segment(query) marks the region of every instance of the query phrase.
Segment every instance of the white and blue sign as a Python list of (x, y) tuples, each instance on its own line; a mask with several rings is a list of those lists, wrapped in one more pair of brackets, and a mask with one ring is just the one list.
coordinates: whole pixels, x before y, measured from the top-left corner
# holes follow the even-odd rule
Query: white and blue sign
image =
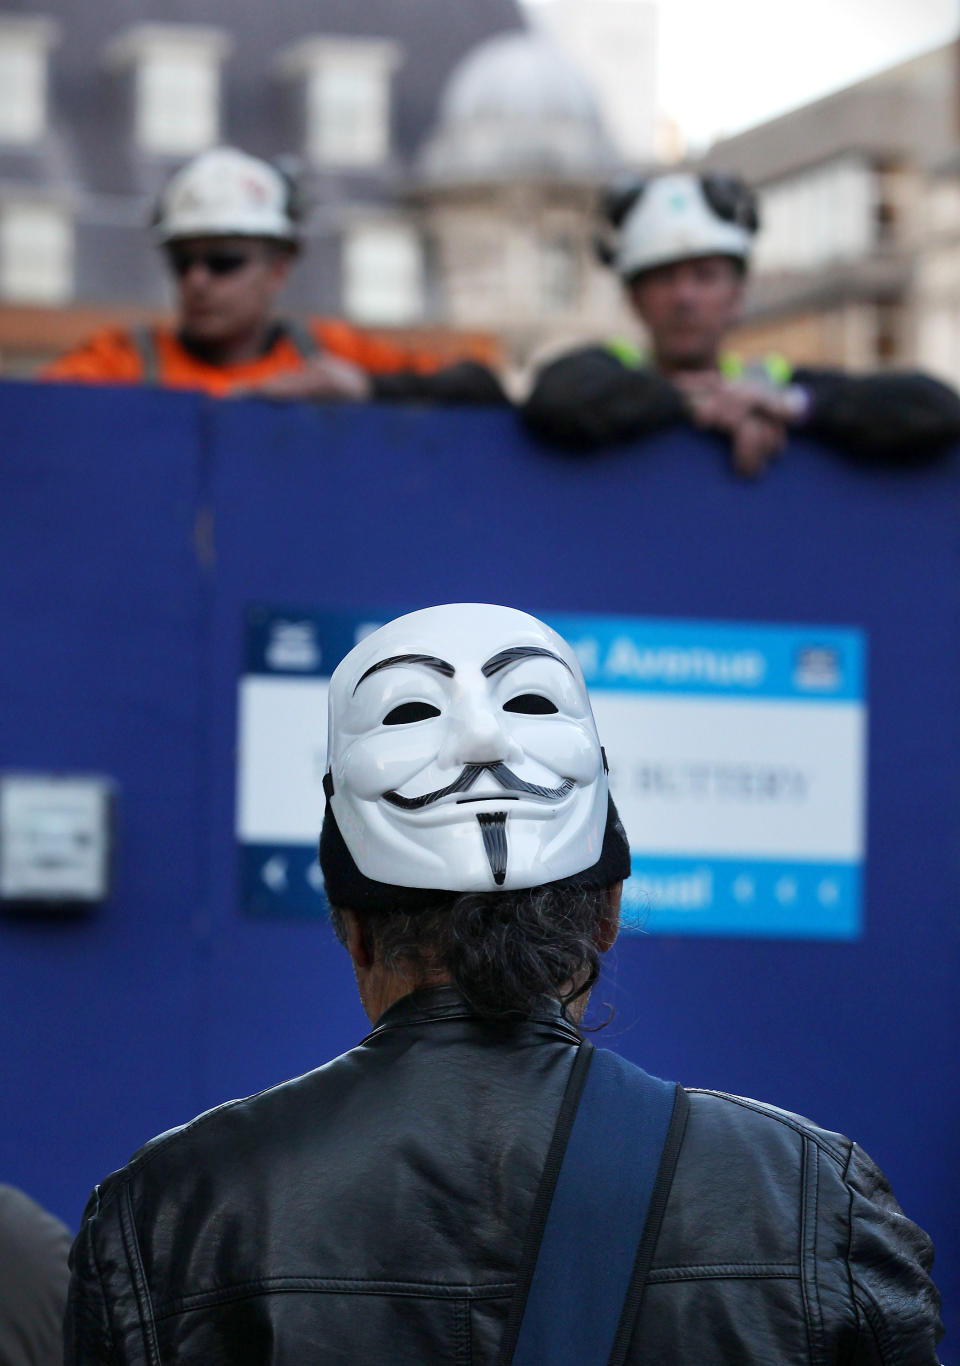
[[(545, 618), (572, 643), (581, 661), (610, 765), (611, 788), (631, 840), (634, 873), (624, 890), (624, 927), (652, 932), (850, 939), (861, 934), (866, 784), (865, 640), (860, 630), (831, 627), (763, 625), (549, 614)], [(323, 815), (327, 687), (331, 671), (356, 641), (394, 614), (305, 612), (258, 607), (248, 612), (245, 669), (240, 688), (237, 822), (245, 908), (256, 915), (314, 916), (326, 910), (315, 850)]]

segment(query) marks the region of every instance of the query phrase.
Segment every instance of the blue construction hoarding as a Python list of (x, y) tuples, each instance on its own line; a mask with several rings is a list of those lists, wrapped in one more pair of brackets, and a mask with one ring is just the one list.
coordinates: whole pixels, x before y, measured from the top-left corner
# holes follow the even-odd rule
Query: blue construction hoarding
[[(960, 1289), (960, 1218), (956, 1182), (960, 807), (959, 456), (915, 470), (865, 470), (814, 444), (795, 442), (764, 481), (746, 485), (729, 475), (722, 443), (684, 430), (580, 460), (529, 443), (508, 412), (218, 404), (190, 395), (0, 384), (0, 628), (6, 649), (0, 685), (0, 766), (6, 770), (98, 773), (112, 781), (116, 807), (115, 891), (104, 908), (70, 919), (0, 917), (5, 1123), (0, 1130), (0, 1171), (76, 1225), (89, 1187), (148, 1137), (215, 1103), (309, 1068), (356, 1042), (366, 1026), (342, 952), (321, 917), (269, 913), (269, 884), (237, 855), (244, 835), (242, 680), (274, 678), (312, 690), (364, 621), (438, 601), (501, 601), (545, 616), (578, 642), (637, 860), (631, 926), (610, 957), (596, 999), (616, 1009), (605, 1041), (659, 1075), (763, 1097), (856, 1137), (886, 1169), (905, 1208), (934, 1234), (948, 1315)], [(272, 870), (317, 897), (307, 844), (302, 869)], [(259, 875), (266, 899), (251, 915), (249, 889)], [(310, 734), (324, 734), (314, 695)]]

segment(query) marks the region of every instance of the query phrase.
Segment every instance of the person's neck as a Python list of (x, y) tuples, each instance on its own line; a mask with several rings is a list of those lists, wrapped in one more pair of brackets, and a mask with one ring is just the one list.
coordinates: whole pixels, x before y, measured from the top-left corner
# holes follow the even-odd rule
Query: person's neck
[(418, 989), (451, 985), (450, 975), (442, 972), (411, 974), (385, 969), (377, 965), (365, 971), (358, 971), (355, 964), (355, 974), (362, 1005), (371, 1023), (375, 1023), (396, 1001)]
[(691, 375), (720, 372), (720, 357), (715, 352), (713, 355), (689, 362), (680, 362), (654, 354), (653, 364), (658, 373), (667, 379), (681, 378)]
[(270, 347), (276, 334), (277, 324), (268, 321), (248, 331), (226, 338), (209, 341), (192, 336), (185, 327), (180, 330), (179, 337), (182, 344), (192, 355), (210, 365), (220, 367), (242, 363), (262, 356)]
[[(372, 1025), (397, 1001), (416, 990), (443, 986), (454, 985), (448, 973), (441, 971), (411, 975), (375, 967), (362, 972), (355, 970), (355, 974), (362, 1005)], [(567, 1013), (574, 1023), (579, 1025), (585, 1012), (590, 996), (589, 990), (569, 1003)], [(560, 995), (566, 995), (572, 984), (568, 983), (556, 999), (560, 1000)]]

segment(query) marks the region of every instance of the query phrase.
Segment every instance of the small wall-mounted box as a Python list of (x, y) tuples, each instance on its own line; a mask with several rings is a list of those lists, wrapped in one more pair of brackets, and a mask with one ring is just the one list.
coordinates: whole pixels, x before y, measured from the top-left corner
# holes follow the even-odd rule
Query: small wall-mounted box
[(0, 774), (0, 908), (42, 912), (90, 908), (103, 902), (109, 897), (112, 862), (114, 785), (107, 777), (88, 775), (63, 775), (19, 772)]

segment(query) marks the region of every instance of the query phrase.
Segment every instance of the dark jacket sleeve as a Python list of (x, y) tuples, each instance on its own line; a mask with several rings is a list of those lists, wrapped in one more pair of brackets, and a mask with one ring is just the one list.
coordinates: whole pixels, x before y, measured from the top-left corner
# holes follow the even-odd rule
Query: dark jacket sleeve
[(121, 1360), (114, 1350), (101, 1274), (95, 1244), (99, 1206), (99, 1187), (88, 1201), (81, 1227), (70, 1253), (70, 1268), (71, 1272), (64, 1325), (64, 1366), (113, 1366)]
[(848, 1269), (857, 1327), (854, 1349), (848, 1359), (852, 1366), (936, 1366), (939, 1360), (937, 1344), (943, 1333), (940, 1312), (940, 1297), (930, 1277), (933, 1261), (933, 1244), (924, 1231), (903, 1214), (883, 1173), (857, 1144), (853, 1144), (844, 1179), (849, 1196), (849, 1220)]
[(531, 392), (521, 411), (529, 430), (546, 441), (573, 448), (586, 449), (630, 439), (686, 419), (683, 401), (678, 391), (666, 380), (647, 369), (629, 367), (610, 351), (599, 346), (572, 352), (545, 366), (537, 375)]
[(806, 390), (813, 404), (802, 429), (858, 459), (875, 463), (906, 465), (924, 462), (960, 439), (960, 397), (952, 388), (920, 372), (895, 372), (858, 376), (839, 371), (798, 368), (792, 380)]
[(498, 379), (489, 368), (476, 361), (465, 361), (431, 373), (423, 373), (407, 370), (370, 375), (373, 399), (395, 402), (430, 402), (452, 405), (460, 404), (503, 405), (509, 401)]

